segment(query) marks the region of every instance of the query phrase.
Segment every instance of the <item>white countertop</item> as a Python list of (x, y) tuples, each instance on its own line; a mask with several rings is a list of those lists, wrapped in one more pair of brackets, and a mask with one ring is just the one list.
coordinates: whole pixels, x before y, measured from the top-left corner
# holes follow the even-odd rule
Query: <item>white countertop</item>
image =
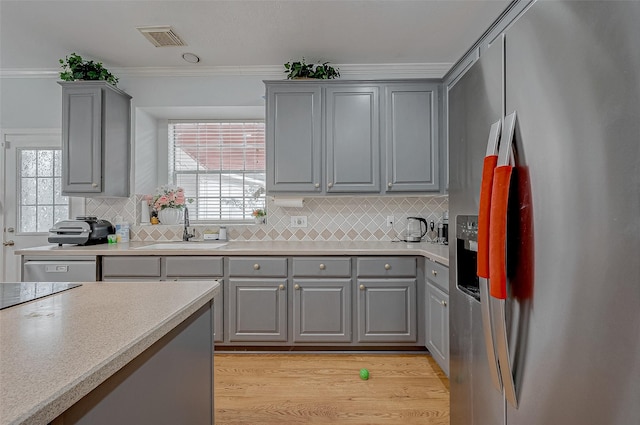
[[(249, 255), (377, 255), (416, 255), (423, 256), (446, 266), (449, 264), (449, 246), (428, 243), (380, 242), (348, 241), (350, 242), (324, 241), (305, 242), (301, 241), (231, 241), (223, 247), (211, 250), (194, 249), (190, 250), (187, 243), (184, 249), (169, 249), (165, 250), (149, 249), (143, 247), (162, 242), (132, 242), (125, 244), (107, 244), (84, 246), (66, 245), (59, 247), (53, 244), (47, 246), (17, 250), (15, 254), (26, 255), (60, 256), (71, 255), (97, 255), (101, 256), (114, 255), (222, 255), (226, 256)], [(189, 242), (194, 245), (199, 242)]]
[(0, 424), (47, 423), (54, 419), (212, 299), (220, 290), (218, 282), (212, 281), (155, 282), (88, 282), (77, 288), (0, 311)]

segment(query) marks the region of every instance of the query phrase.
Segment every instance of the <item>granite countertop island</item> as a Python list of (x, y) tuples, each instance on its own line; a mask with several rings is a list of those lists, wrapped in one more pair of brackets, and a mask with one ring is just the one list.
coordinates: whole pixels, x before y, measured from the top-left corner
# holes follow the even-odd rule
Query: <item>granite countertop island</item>
[[(298, 241), (231, 241), (218, 248), (207, 250), (201, 249), (197, 246), (209, 242), (200, 242), (158, 241), (156, 242), (133, 242), (122, 244), (105, 244), (84, 246), (66, 245), (60, 247), (54, 244), (47, 246), (17, 250), (15, 254), (22, 255), (63, 256), (92, 255), (100, 256), (121, 255), (210, 255), (214, 254), (228, 256), (251, 255), (279, 255), (283, 256), (306, 255), (419, 255), (447, 266), (449, 262), (449, 246), (429, 243), (414, 243), (383, 241), (377, 242), (351, 241), (347, 242), (329, 241), (316, 241), (312, 242)], [(179, 248), (171, 249), (154, 249), (149, 247), (160, 243), (175, 244), (181, 244)]]
[(46, 424), (56, 418), (166, 335), (174, 330), (200, 310), (206, 307), (219, 292), (219, 283), (214, 281), (154, 282), (87, 282), (76, 288), (0, 311), (0, 424)]

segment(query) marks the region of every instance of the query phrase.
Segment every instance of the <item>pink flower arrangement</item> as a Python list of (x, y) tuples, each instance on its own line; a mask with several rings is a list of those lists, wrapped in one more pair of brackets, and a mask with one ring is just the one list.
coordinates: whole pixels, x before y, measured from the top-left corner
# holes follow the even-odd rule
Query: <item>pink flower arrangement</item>
[(190, 203), (194, 201), (185, 197), (183, 188), (172, 185), (165, 185), (156, 189), (156, 195), (145, 195), (144, 199), (146, 199), (148, 203), (154, 210), (159, 211), (167, 208), (184, 209), (187, 201)]

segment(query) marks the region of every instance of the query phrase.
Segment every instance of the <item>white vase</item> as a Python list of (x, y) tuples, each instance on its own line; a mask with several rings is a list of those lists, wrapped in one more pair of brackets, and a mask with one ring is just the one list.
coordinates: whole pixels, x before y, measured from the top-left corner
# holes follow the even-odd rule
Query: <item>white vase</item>
[(170, 208), (166, 208), (158, 211), (158, 218), (161, 224), (168, 225), (175, 225), (179, 224), (182, 219), (183, 213), (181, 209)]

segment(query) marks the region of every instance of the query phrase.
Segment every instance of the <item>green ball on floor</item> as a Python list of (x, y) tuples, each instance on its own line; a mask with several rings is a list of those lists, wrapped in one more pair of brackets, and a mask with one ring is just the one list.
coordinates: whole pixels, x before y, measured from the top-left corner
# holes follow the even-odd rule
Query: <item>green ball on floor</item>
[(364, 368), (360, 370), (360, 378), (363, 380), (368, 380), (369, 378), (369, 371), (365, 368)]

